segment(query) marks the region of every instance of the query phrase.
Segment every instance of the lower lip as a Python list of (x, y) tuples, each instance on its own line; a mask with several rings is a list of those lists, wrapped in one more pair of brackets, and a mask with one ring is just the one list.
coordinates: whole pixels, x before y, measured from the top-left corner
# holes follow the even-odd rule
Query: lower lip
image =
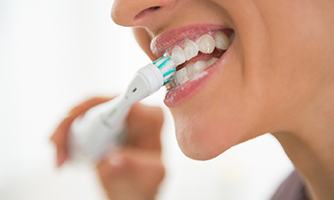
[(230, 45), (230, 48), (221, 56), (217, 62), (205, 70), (206, 74), (203, 76), (197, 79), (189, 81), (182, 85), (172, 89), (168, 91), (165, 97), (164, 103), (169, 107), (174, 107), (180, 104), (181, 104), (189, 99), (205, 85), (214, 73), (218, 70), (222, 69), (224, 64), (224, 62), (230, 51), (231, 47)]

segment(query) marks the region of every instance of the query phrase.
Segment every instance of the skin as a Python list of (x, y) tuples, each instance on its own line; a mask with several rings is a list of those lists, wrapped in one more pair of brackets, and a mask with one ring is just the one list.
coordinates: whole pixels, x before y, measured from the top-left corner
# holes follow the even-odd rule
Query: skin
[[(127, 139), (122, 147), (117, 150), (106, 155), (105, 158), (96, 164), (96, 172), (109, 199), (116, 200), (145, 200), (154, 199), (155, 194), (158, 192), (159, 186), (164, 177), (165, 171), (160, 157), (161, 153), (160, 134), (163, 121), (163, 117), (162, 110), (157, 107), (153, 107), (136, 104), (132, 108), (127, 119), (128, 128), (127, 131)], [(95, 97), (81, 103), (71, 110), (68, 115), (58, 126), (52, 135), (51, 140), (55, 145), (57, 151), (56, 164), (59, 168), (69, 159), (67, 143), (68, 141), (69, 128), (74, 119), (83, 114), (90, 108), (101, 103), (108, 101), (111, 98), (101, 97)]]
[[(334, 198), (334, 158), (333, 154), (334, 144), (334, 74), (334, 42), (332, 38), (334, 33), (334, 2), (329, 0), (271, 0), (143, 0), (139, 1), (127, 0), (115, 0), (112, 13), (113, 20), (118, 24), (134, 28), (136, 39), (148, 56), (154, 59), (154, 55), (149, 48), (149, 43), (153, 37), (165, 31), (187, 25), (204, 23), (217, 24), (223, 24), (235, 31), (235, 37), (230, 49), (231, 53), (226, 62), (223, 70), (217, 70), (210, 80), (197, 92), (191, 97), (191, 101), (186, 101), (170, 109), (175, 121), (177, 138), (181, 149), (188, 156), (195, 159), (206, 160), (217, 156), (231, 147), (240, 143), (269, 132), (273, 134), (282, 145), (287, 154), (305, 180), (308, 191), (312, 199), (330, 200)], [(146, 10), (158, 5), (160, 9)]]

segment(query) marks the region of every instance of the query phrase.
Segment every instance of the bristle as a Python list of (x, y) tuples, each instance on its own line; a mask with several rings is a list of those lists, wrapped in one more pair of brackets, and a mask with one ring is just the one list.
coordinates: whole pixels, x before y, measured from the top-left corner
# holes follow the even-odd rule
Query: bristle
[(161, 72), (163, 75), (165, 84), (173, 77), (176, 71), (176, 67), (172, 60), (171, 59), (167, 54), (164, 54), (164, 55), (152, 63), (161, 71)]
[(171, 75), (177, 70), (174, 68), (172, 69), (171, 69), (163, 74), (163, 77), (166, 77)]

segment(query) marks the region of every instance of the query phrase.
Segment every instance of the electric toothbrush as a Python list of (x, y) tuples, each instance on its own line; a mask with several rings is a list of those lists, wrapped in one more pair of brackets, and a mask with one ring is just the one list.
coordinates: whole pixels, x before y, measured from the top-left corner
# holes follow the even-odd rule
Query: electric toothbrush
[(169, 55), (165, 54), (157, 60), (145, 66), (138, 70), (135, 76), (129, 85), (125, 93), (114, 99), (96, 106), (87, 111), (85, 114), (75, 120), (72, 124), (70, 130), (70, 141), (69, 145), (70, 153), (70, 160), (76, 162), (89, 161), (96, 162), (101, 159), (106, 152), (116, 148), (121, 143), (121, 139), (126, 129), (126, 118), (132, 105), (157, 91), (171, 80), (176, 71), (176, 67)]

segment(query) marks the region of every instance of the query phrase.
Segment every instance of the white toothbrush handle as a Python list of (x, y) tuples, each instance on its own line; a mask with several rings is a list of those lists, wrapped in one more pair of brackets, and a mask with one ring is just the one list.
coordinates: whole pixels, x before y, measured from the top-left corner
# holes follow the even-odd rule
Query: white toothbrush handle
[(121, 96), (108, 102), (99, 105), (91, 109), (81, 117), (76, 119), (72, 124), (70, 131), (70, 142), (69, 146), (70, 150), (70, 160), (76, 162), (82, 162), (91, 161), (95, 162), (101, 159), (106, 152), (117, 148), (121, 142), (121, 137), (124, 137), (126, 126), (126, 118), (131, 105), (122, 103)]
[(70, 151), (70, 159), (73, 161), (91, 161), (95, 162), (101, 159), (106, 152), (116, 148), (120, 143), (120, 137), (124, 134), (126, 127), (126, 117), (133, 103), (139, 101), (157, 91), (164, 83), (164, 77), (160, 70), (154, 64), (149, 64), (139, 70), (127, 89), (125, 94), (111, 101), (104, 103), (92, 108), (81, 117), (76, 119), (72, 124), (70, 131), (70, 141), (69, 145)]

